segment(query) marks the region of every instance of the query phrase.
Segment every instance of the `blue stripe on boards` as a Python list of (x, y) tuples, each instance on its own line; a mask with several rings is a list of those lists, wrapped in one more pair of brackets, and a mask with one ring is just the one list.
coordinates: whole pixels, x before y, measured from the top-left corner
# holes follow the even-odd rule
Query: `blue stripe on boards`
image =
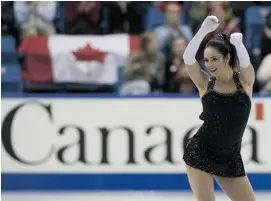
[[(167, 191), (190, 190), (189, 184), (187, 180), (187, 176), (185, 173), (179, 174), (142, 174), (144, 173), (124, 174), (107, 173), (101, 174), (57, 174), (41, 173), (37, 174), (31, 173), (27, 174), (17, 173), (2, 173), (2, 191), (102, 191), (128, 191), (132, 190), (141, 191)], [(266, 173), (262, 174), (254, 173), (248, 175), (254, 189), (257, 190), (271, 190), (271, 173)], [(219, 188), (216, 184), (215, 188), (218, 190)]]

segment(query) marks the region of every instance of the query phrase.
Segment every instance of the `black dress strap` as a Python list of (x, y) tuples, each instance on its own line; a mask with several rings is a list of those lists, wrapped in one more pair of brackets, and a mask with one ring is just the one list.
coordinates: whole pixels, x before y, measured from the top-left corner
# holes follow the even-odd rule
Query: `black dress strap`
[(234, 84), (235, 82), (236, 87), (238, 90), (242, 90), (243, 88), (242, 84), (239, 77), (240, 72), (238, 72), (234, 71), (233, 74)]
[(207, 88), (207, 91), (212, 90), (213, 90), (215, 85), (216, 79), (215, 77), (210, 77), (209, 80)]

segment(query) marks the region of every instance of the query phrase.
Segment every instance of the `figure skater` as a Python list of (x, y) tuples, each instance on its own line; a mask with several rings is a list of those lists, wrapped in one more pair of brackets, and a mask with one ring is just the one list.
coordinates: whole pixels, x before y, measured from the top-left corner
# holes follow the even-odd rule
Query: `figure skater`
[(195, 135), (190, 139), (186, 145), (183, 158), (186, 164), (189, 183), (197, 201), (215, 201), (213, 182), (214, 178), (232, 201), (255, 201), (254, 192), (246, 174), (241, 156), (241, 144), (244, 131), (246, 127), (251, 108), (251, 100), (254, 81), (255, 77), (255, 73), (247, 51), (242, 41), (242, 33), (233, 33), (230, 37), (222, 34), (218, 35), (207, 43), (204, 50), (204, 56), (205, 64), (212, 76), (210, 77), (202, 71), (195, 58), (198, 49), (202, 41), (207, 34), (214, 31), (219, 25), (219, 19), (215, 16), (208, 16), (203, 22), (201, 27), (194, 37), (188, 45), (183, 55), (184, 60), (190, 77), (197, 87), (200, 95), (203, 107), (203, 111), (199, 118), (204, 122)]

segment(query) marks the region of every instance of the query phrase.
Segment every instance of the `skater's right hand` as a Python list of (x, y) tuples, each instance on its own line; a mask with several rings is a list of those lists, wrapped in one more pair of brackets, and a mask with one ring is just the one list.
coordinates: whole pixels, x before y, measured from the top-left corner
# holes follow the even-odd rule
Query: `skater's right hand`
[(207, 16), (205, 20), (203, 22), (200, 29), (202, 31), (206, 34), (207, 34), (214, 31), (215, 30), (216, 30), (219, 25), (219, 21), (217, 17), (212, 15), (208, 16)]

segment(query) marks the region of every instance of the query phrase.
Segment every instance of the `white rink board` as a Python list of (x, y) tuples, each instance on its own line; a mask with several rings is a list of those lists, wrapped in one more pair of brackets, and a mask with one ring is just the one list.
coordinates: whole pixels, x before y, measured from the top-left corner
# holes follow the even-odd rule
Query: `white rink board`
[[(12, 99), (4, 98), (2, 102), (2, 127), (5, 123), (5, 132), (11, 135), (9, 150), (2, 145), (2, 171), (6, 172), (37, 173), (103, 173), (111, 172), (116, 173), (146, 173), (150, 172), (161, 173), (185, 173), (185, 166), (182, 160), (184, 136), (191, 130), (193, 134), (202, 123), (199, 118), (202, 108), (199, 99), (80, 99), (54, 99), (50, 98), (38, 99)], [(245, 163), (245, 167), (248, 172), (267, 173), (271, 172), (271, 98), (254, 99), (248, 126), (245, 133), (243, 142), (242, 155)], [(260, 103), (264, 107), (264, 119), (260, 121), (256, 120), (256, 105)], [(152, 147), (152, 149), (147, 158), (145, 153)], [(19, 109), (14, 113), (13, 118), (11, 113), (20, 105)], [(256, 132), (254, 136), (256, 139), (252, 140), (252, 130)], [(170, 157), (171, 163), (165, 160), (166, 156)], [(164, 143), (166, 139), (170, 140), (170, 145)], [(11, 150), (17, 158), (11, 156)], [(170, 154), (167, 149), (168, 145), (170, 149)]]

